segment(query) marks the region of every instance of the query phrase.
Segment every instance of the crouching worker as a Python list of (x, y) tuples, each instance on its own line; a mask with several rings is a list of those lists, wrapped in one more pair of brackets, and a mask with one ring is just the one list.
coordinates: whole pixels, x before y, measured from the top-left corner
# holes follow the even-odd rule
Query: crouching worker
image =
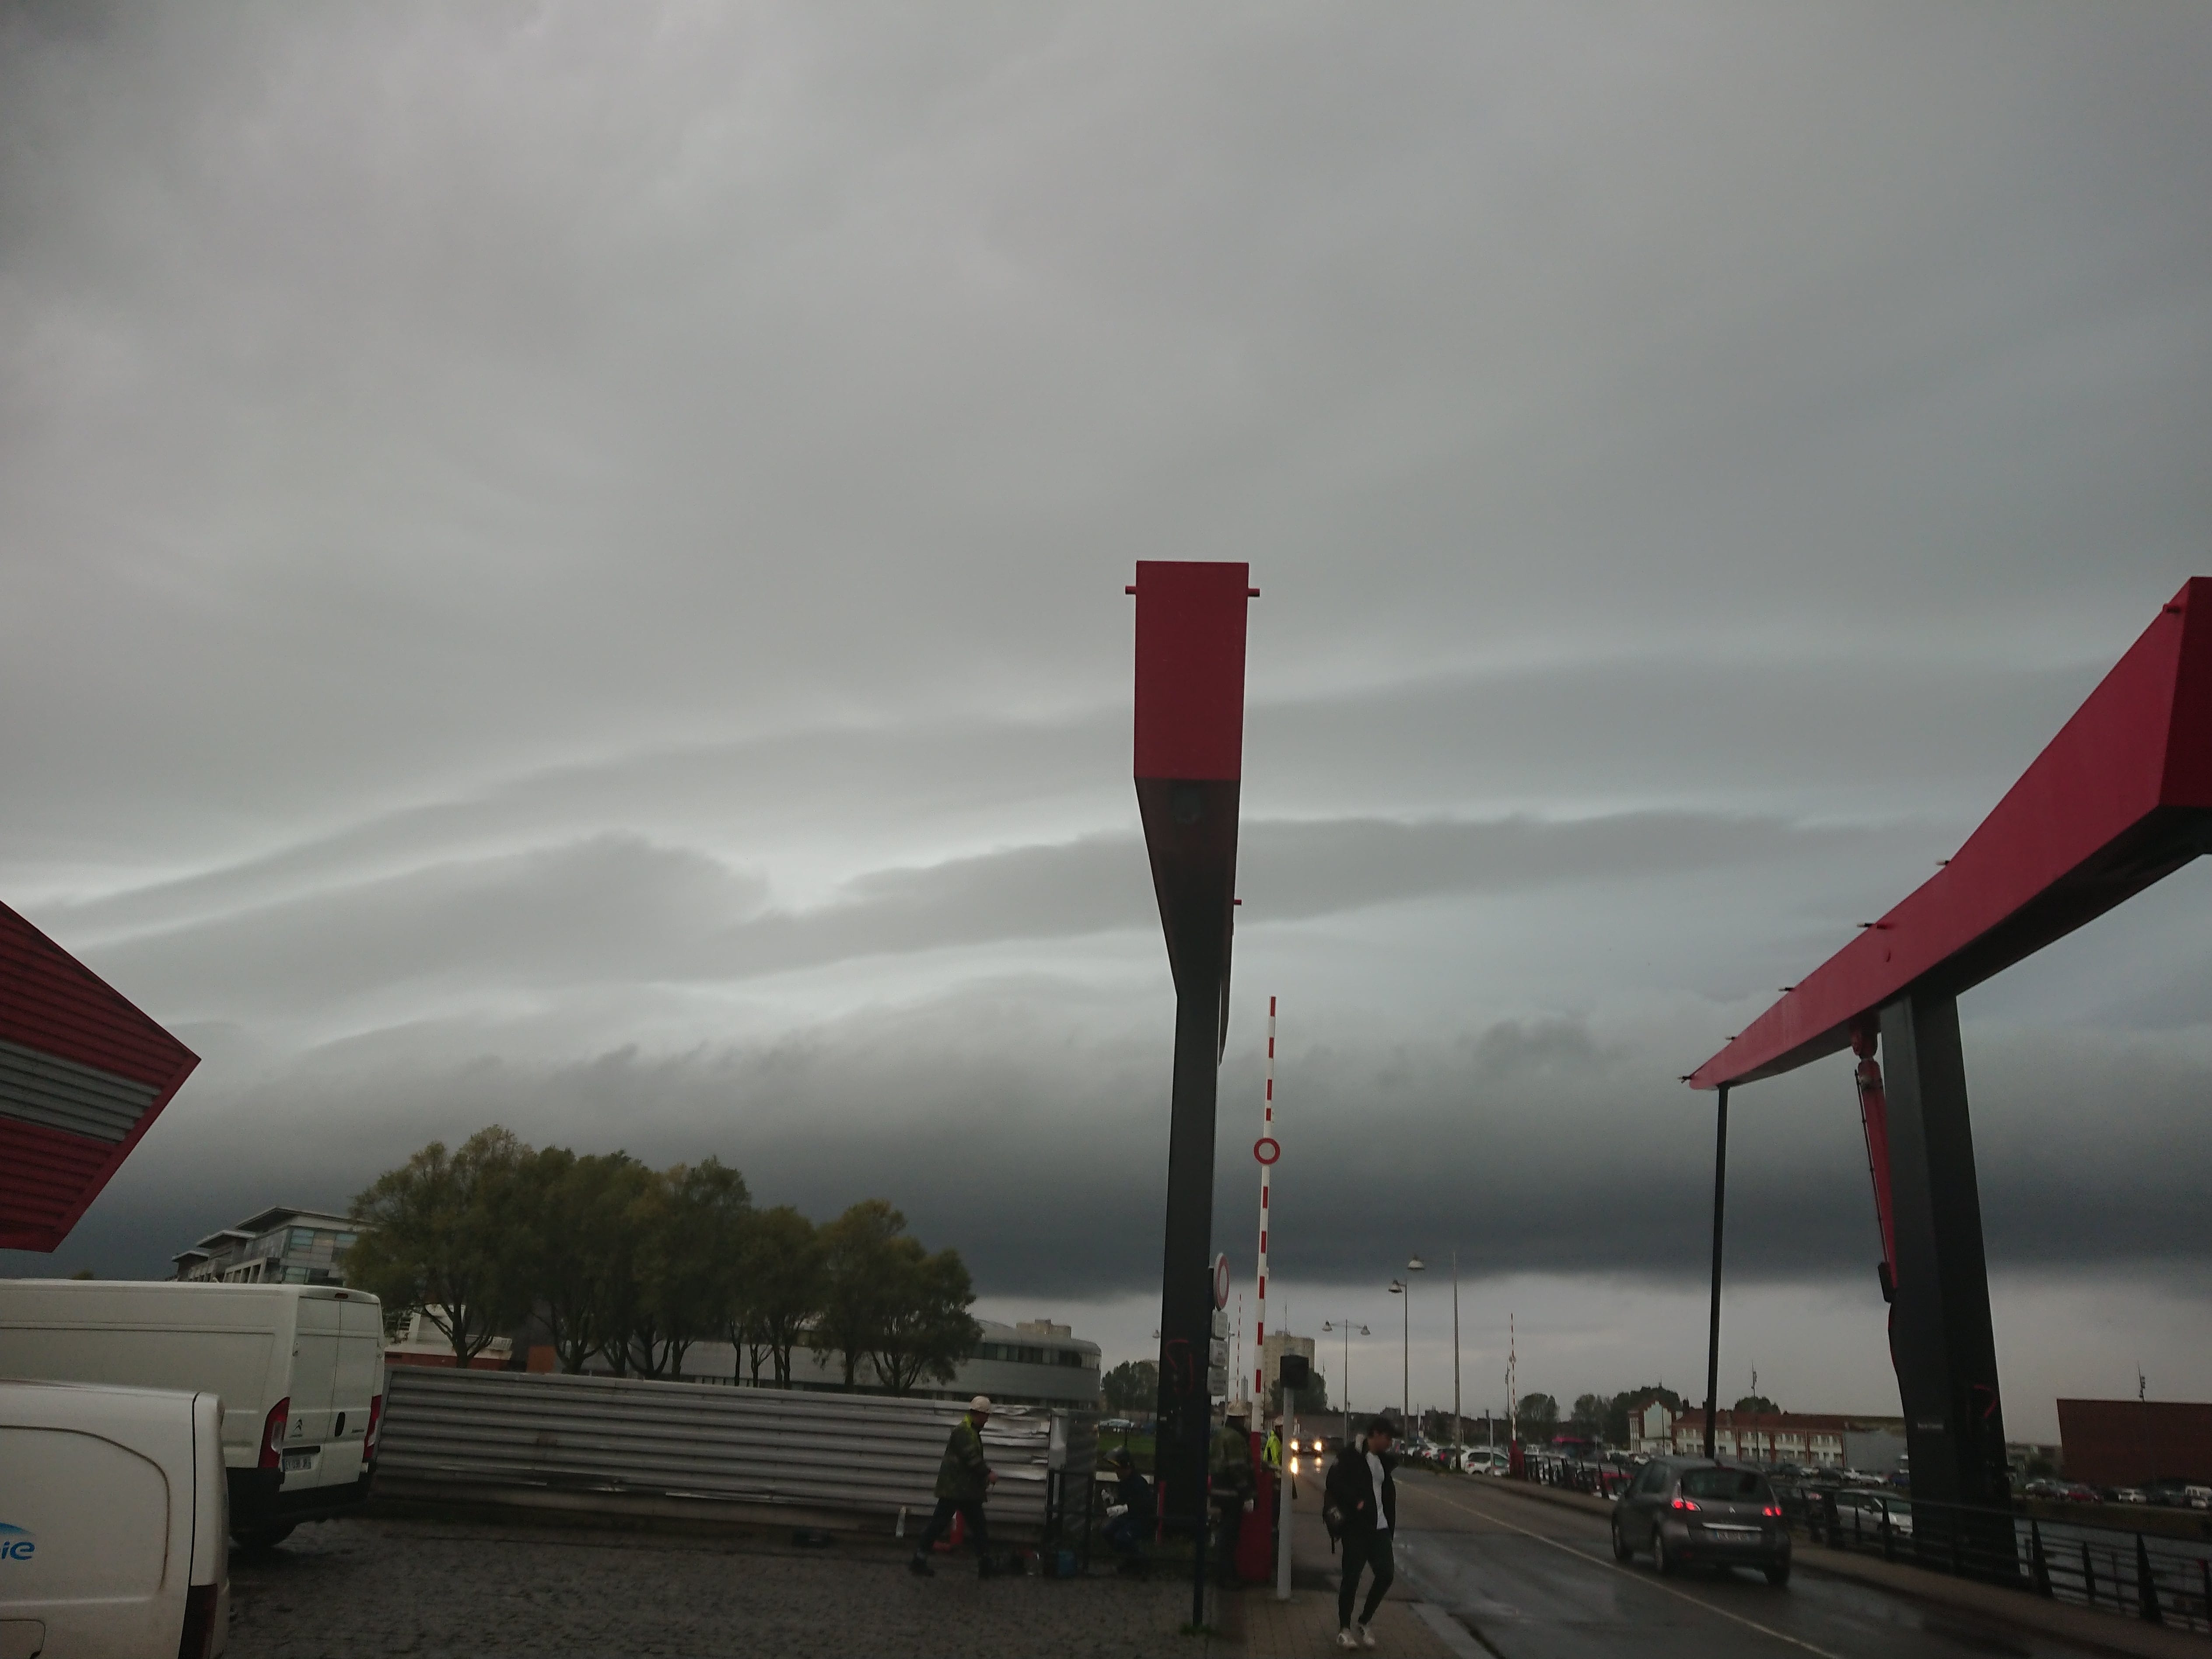
[[(1376, 1646), (1370, 1627), (1395, 1577), (1393, 1547), (1395, 1515), (1395, 1457), (1391, 1455), (1392, 1430), (1377, 1419), (1360, 1443), (1349, 1443), (1327, 1474), (1326, 1502), (1340, 1533), (1343, 1562), (1338, 1602), (1340, 1626), (1335, 1643), (1343, 1649)], [(1371, 1573), (1371, 1585), (1354, 1632), (1352, 1613), (1363, 1568)]]
[(989, 1467), (981, 1446), (981, 1431), (989, 1418), (991, 1401), (980, 1394), (972, 1399), (968, 1412), (955, 1424), (944, 1454), (935, 1486), (936, 1507), (909, 1562), (910, 1571), (921, 1577), (933, 1572), (927, 1553), (947, 1532), (957, 1513), (963, 1521), (968, 1538), (979, 1557), (979, 1577), (994, 1577), (994, 1565), (989, 1553), (983, 1500), (998, 1477)]
[(1131, 1455), (1125, 1447), (1112, 1453), (1108, 1461), (1115, 1478), (1115, 1486), (1107, 1509), (1103, 1538), (1120, 1559), (1119, 1571), (1126, 1575), (1142, 1576), (1149, 1570), (1146, 1544), (1157, 1522), (1152, 1486), (1138, 1470)]

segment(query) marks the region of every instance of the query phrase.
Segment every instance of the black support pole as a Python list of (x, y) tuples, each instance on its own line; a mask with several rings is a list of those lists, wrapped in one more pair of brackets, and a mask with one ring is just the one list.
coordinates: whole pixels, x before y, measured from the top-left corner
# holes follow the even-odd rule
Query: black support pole
[(1708, 1363), (1704, 1446), (1704, 1455), (1709, 1459), (1716, 1456), (1717, 1400), (1719, 1352), (1728, 1116), (1729, 1085), (1723, 1083), (1717, 1089), (1716, 1156), (1713, 1200)]
[(1906, 1425), (1914, 1496), (1940, 1504), (2001, 1506), (2008, 1503), (2008, 1485), (1981, 1218), (1956, 1003), (1951, 997), (1910, 994), (1881, 1009), (1880, 1018), (1888, 1103), (1889, 1148), (1897, 1260), (1892, 1346)]

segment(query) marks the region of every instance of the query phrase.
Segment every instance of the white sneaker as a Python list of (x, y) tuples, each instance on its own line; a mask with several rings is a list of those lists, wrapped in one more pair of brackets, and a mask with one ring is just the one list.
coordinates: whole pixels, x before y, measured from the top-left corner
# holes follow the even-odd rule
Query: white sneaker
[(1339, 1648), (1349, 1650), (1357, 1649), (1359, 1641), (1349, 1627), (1339, 1630), (1335, 1639), (1336, 1644)]
[(1364, 1649), (1374, 1649), (1376, 1644), (1376, 1639), (1368, 1625), (1362, 1623), (1358, 1626), (1358, 1639), (1359, 1646)]

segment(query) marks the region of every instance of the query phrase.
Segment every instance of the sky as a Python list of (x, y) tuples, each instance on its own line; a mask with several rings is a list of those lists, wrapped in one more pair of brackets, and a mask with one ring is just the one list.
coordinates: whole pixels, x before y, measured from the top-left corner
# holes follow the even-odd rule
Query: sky
[[(0, 5), (0, 894), (198, 1052), (201, 1067), (59, 1252), (3, 1267), (155, 1276), (194, 1238), (267, 1204), (339, 1205), (419, 1145), (500, 1121), (532, 1142), (739, 1165), (759, 1198), (825, 1216), (876, 1194), (969, 1261), (990, 1316), (1054, 1316), (1134, 1358), (1156, 1323), (1172, 1001), (1128, 774), (1132, 563), (1141, 557), (1249, 561), (1254, 580), (1235, 997), (1222, 1081), (1216, 1236), (1250, 1297), (1266, 999), (1280, 999), (1275, 1284), (1291, 1328), (1365, 1325), (1322, 1370), (1434, 1403), (1451, 1397), (1449, 1261), (1458, 1259), (1464, 1399), (1503, 1397), (1509, 1316), (1522, 1390), (1701, 1389), (1712, 1103), (1676, 1079), (1947, 857), (2185, 578), (2212, 570), (2212, 16), (2198, 7), (1620, 5), (744, 6)], [(2212, 874), (2194, 868), (1966, 998), (1962, 1010), (2008, 1425), (2049, 1437), (2061, 1393), (2212, 1399)], [(1807, 1409), (1894, 1411), (1856, 1101), (1840, 1056), (1736, 1097), (1722, 1387)], [(1384, 1287), (1415, 1252), (1428, 1263), (1405, 1314)]]

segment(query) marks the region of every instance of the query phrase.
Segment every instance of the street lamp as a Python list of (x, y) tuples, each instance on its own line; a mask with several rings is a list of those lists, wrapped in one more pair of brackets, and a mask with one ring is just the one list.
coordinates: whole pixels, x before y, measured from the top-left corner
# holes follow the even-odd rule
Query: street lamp
[[(1405, 1297), (1401, 1308), (1401, 1432), (1405, 1433), (1410, 1419), (1409, 1351), (1410, 1304), (1410, 1285), (1408, 1281), (1394, 1279), (1389, 1288), (1390, 1292)], [(1417, 1255), (1409, 1259), (1407, 1267), (1409, 1273), (1425, 1271), (1425, 1263)]]
[(1342, 1406), (1347, 1443), (1350, 1439), (1352, 1411), (1349, 1393), (1349, 1336), (1355, 1333), (1365, 1338), (1372, 1334), (1364, 1324), (1354, 1325), (1347, 1321), (1340, 1321), (1324, 1322), (1322, 1328), (1325, 1334), (1340, 1334), (1343, 1339), (1344, 1362), (1342, 1379)]

